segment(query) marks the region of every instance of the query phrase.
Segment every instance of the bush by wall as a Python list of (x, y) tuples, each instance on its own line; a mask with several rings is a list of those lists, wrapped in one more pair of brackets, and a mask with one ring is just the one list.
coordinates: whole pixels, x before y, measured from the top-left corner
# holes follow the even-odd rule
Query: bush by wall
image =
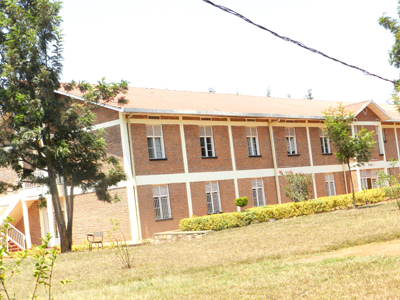
[[(352, 198), (351, 194), (342, 195), (327, 197), (322, 197), (317, 199), (300, 202), (296, 202), (251, 208), (242, 212), (236, 212), (210, 215), (199, 217), (185, 218), (180, 221), (180, 230), (185, 231), (216, 230), (220, 230), (229, 228), (245, 226), (254, 223), (265, 222), (271, 219), (281, 219), (332, 211), (340, 209), (347, 209), (352, 208)], [(362, 191), (355, 194), (357, 206), (374, 203), (384, 200), (385, 193), (380, 189), (372, 189), (370, 190)]]
[(236, 206), (241, 207), (247, 206), (248, 202), (248, 197), (242, 197), (240, 198), (236, 198), (235, 201), (234, 200)]

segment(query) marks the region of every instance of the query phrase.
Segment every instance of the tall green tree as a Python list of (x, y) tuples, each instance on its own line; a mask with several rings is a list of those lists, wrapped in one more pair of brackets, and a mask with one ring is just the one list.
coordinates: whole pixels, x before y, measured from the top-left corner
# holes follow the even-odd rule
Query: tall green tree
[(328, 135), (330, 140), (336, 149), (335, 155), (338, 160), (348, 166), (348, 171), (353, 199), (353, 207), (356, 208), (354, 188), (352, 180), (351, 169), (351, 165), (356, 166), (361, 166), (370, 160), (372, 155), (372, 151), (374, 148), (375, 142), (373, 139), (374, 132), (368, 132), (364, 127), (352, 136), (351, 126), (354, 116), (351, 112), (347, 111), (343, 105), (340, 102), (337, 107), (331, 107), (323, 112), (325, 116), (324, 124), (325, 124), (324, 134)]
[[(392, 33), (395, 40), (395, 42), (389, 52), (389, 64), (393, 66), (398, 69), (400, 68), (400, 20), (399, 22), (400, 16), (400, 0), (398, 0), (398, 7), (397, 11), (398, 15), (398, 18), (389, 17), (385, 13), (380, 17), (378, 21), (381, 26)], [(400, 99), (399, 95), (400, 91), (400, 78), (394, 86), (394, 91), (392, 95), (392, 100), (397, 106), (397, 108), (400, 112)]]
[[(73, 208), (74, 188), (80, 187), (85, 191), (94, 190), (99, 199), (110, 202), (113, 198), (108, 192), (108, 188), (127, 178), (116, 158), (107, 156), (102, 130), (93, 131), (93, 122), (95, 117), (92, 112), (94, 104), (115, 101), (122, 105), (127, 102), (123, 95), (127, 89), (127, 82), (123, 81), (117, 84), (108, 84), (103, 80), (94, 85), (73, 82), (64, 86), (67, 90), (78, 89), (84, 94), (85, 102), (57, 95), (53, 92), (60, 88), (60, 75), (62, 71), (62, 37), (60, 26), (62, 20), (59, 14), (62, 5), (59, 1), (45, 0), (0, 0), (0, 146), (0, 167), (12, 167), (19, 177), (19, 182), (10, 188), (20, 188), (24, 182), (29, 182), (48, 185), (60, 235), (61, 252), (71, 250), (72, 242)], [(66, 185), (70, 187), (69, 194), (66, 198), (68, 217), (68, 227), (62, 211), (57, 183), (57, 177), (64, 177)], [(2, 189), (9, 188), (10, 184), (0, 183)], [(38, 175), (37, 170), (41, 170), (46, 175)]]

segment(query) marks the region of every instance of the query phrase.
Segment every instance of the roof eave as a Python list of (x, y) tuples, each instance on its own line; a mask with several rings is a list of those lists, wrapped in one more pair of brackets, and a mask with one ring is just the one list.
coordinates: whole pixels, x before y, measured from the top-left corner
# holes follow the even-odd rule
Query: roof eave
[(204, 115), (224, 117), (247, 117), (256, 118), (254, 117), (263, 118), (280, 118), (301, 119), (311, 119), (324, 120), (324, 116), (312, 116), (296, 115), (274, 114), (250, 113), (239, 113), (227, 112), (211, 111), (189, 110), (160, 109), (133, 108), (123, 108), (122, 113), (140, 113), (163, 114), (168, 114), (191, 115)]

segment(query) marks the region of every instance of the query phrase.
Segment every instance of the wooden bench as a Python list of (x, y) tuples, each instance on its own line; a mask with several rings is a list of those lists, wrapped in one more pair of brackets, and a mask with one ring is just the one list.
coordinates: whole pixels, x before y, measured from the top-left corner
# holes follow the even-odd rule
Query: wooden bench
[(89, 243), (89, 251), (92, 251), (93, 245), (93, 244), (97, 244), (97, 249), (99, 249), (99, 245), (100, 243), (103, 250), (103, 232), (95, 232), (93, 233), (87, 234), (87, 239)]

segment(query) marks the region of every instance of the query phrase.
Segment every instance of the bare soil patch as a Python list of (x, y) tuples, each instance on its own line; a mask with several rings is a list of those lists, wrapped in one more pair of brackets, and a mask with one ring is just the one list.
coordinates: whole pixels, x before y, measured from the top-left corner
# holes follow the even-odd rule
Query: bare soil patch
[(386, 242), (379, 243), (375, 243), (357, 246), (339, 250), (333, 251), (307, 259), (307, 261), (317, 261), (329, 258), (336, 258), (352, 256), (366, 256), (383, 255), (396, 256), (400, 256), (400, 240), (395, 240)]

